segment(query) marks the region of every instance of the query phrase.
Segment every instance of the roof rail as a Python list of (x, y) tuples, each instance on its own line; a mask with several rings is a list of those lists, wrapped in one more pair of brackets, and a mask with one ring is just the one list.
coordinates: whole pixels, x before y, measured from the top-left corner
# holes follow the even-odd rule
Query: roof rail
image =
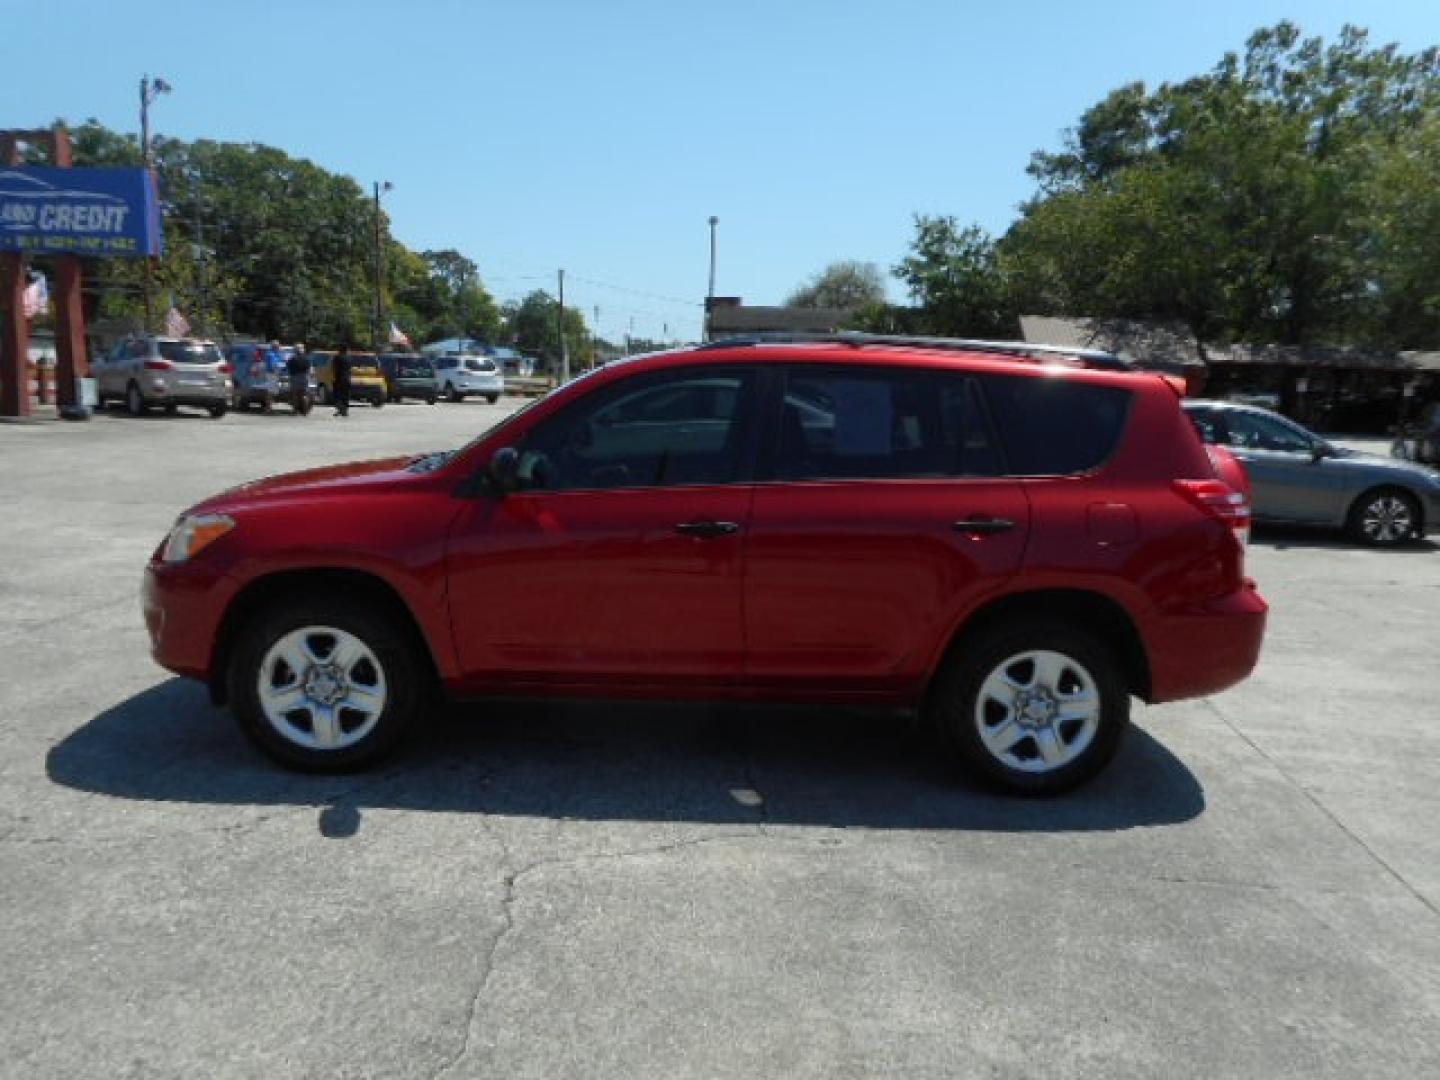
[(1136, 365), (1111, 352), (1097, 349), (1021, 342), (922, 336), (875, 334), (859, 332), (814, 333), (779, 331), (732, 336), (697, 345), (698, 350), (739, 347), (762, 344), (838, 343), (858, 347), (875, 345), (886, 346), (891, 345), (995, 354), (1039, 361), (1053, 360), (1078, 362), (1081, 366), (1114, 370), (1136, 370)]

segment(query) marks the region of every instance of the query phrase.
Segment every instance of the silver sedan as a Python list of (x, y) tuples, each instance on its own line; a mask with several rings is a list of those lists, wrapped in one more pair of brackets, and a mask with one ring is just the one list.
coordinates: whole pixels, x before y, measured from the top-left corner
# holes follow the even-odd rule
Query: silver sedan
[(1281, 415), (1259, 408), (1224, 401), (1187, 400), (1183, 406), (1204, 441), (1228, 448), (1247, 470), (1252, 484), (1253, 515), (1257, 521), (1342, 528), (1360, 542), (1376, 546), (1391, 546), (1423, 537), (1427, 531), (1440, 531), (1440, 472), (1410, 463), (1338, 447)]

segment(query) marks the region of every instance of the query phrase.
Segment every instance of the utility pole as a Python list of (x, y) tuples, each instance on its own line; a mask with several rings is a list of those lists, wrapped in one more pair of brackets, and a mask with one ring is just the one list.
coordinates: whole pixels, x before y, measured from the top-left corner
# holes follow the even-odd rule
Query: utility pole
[(196, 246), (198, 261), (199, 293), (200, 300), (197, 315), (197, 327), (200, 338), (208, 337), (207, 315), (209, 298), (208, 277), (204, 233), (204, 206), (203, 197), (197, 185), (195, 219), (197, 241)]
[(373, 185), (374, 213), (374, 297), (372, 331), (372, 343), (377, 355), (383, 351), (380, 338), (383, 319), (381, 243), (381, 208), (380, 197), (382, 191), (390, 191), (393, 186), (389, 181), (380, 182), (376, 181)]
[[(171, 93), (172, 87), (165, 79), (157, 77), (152, 82), (147, 73), (140, 82), (140, 115), (142, 164), (151, 176), (151, 184), (155, 183), (148, 111), (150, 106), (160, 94)], [(144, 331), (148, 333), (153, 326), (153, 310), (152, 297), (154, 256), (145, 256), (143, 289), (144, 311)]]
[(565, 313), (564, 284), (565, 272), (563, 268), (558, 271), (558, 292), (557, 329), (559, 337), (561, 366), (561, 384), (567, 383), (569, 379), (569, 363), (568, 348), (565, 335), (564, 317)]
[(718, 216), (711, 215), (708, 220), (710, 235), (709, 279), (705, 309), (704, 339), (708, 341), (711, 337), (710, 328), (715, 290), (716, 266), (716, 228), (718, 224)]

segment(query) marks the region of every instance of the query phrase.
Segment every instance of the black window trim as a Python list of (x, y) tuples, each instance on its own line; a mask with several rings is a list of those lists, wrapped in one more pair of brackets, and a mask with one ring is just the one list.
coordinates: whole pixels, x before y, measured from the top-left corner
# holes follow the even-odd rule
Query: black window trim
[[(1135, 406), (1137, 391), (1128, 387), (1115, 387), (1125, 394), (1123, 410), (1116, 427), (1115, 437), (1107, 453), (1093, 465), (1085, 469), (1075, 471), (1022, 473), (1012, 467), (1004, 436), (999, 438), (998, 444), (1006, 470), (1005, 475), (1013, 479), (1066, 479), (1092, 477), (1102, 472), (1107, 467), (1124, 444), (1126, 434)], [(1034, 378), (1063, 378), (1064, 376), (1045, 374), (1032, 375), (990, 372), (970, 372), (991, 423), (991, 430), (998, 435), (1001, 430), (986, 384), (998, 380)], [(1077, 385), (1094, 386), (1103, 385), (1085, 380), (1075, 380)]]

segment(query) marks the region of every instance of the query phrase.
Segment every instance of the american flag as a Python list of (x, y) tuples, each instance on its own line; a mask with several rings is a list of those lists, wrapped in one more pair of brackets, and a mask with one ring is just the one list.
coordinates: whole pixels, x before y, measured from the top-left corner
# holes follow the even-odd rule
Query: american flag
[(44, 275), (37, 274), (30, 281), (23, 292), (23, 310), (25, 318), (32, 319), (45, 310), (49, 302), (48, 283)]
[(189, 334), (190, 327), (188, 322), (177, 308), (172, 305), (167, 312), (165, 319), (165, 325), (167, 334), (173, 337), (183, 337)]
[(402, 346), (406, 348), (411, 348), (412, 344), (408, 336), (403, 333), (393, 321), (390, 326), (389, 341), (390, 345)]

